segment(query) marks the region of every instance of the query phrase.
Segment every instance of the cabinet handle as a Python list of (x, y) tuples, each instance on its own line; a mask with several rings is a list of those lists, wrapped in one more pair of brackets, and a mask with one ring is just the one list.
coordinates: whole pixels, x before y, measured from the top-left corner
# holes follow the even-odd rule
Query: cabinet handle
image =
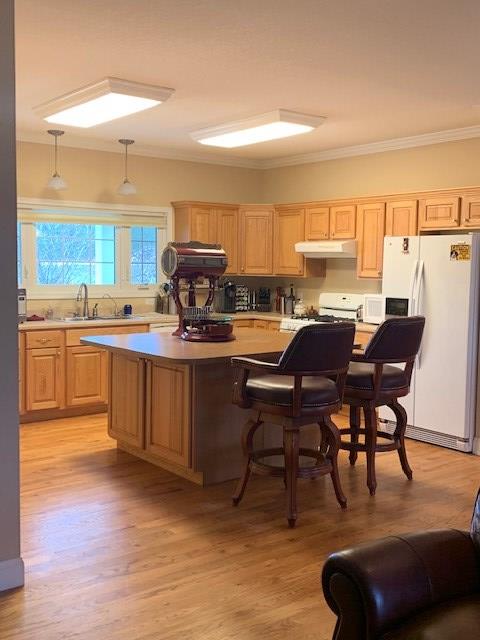
[(43, 338), (39, 339), (39, 340), (41, 344), (45, 344), (51, 340), (51, 339), (46, 338)]
[(61, 354), (62, 353), (58, 350), (56, 354), (59, 358)]

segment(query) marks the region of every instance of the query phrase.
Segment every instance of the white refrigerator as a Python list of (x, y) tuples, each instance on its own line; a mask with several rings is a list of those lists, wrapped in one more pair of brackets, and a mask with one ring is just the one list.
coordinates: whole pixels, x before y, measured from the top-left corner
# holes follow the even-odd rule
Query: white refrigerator
[[(400, 400), (409, 415), (406, 436), (467, 452), (472, 451), (476, 417), (479, 294), (480, 234), (474, 234), (401, 237), (385, 237), (384, 244), (383, 277), (382, 290), (387, 310), (389, 306), (393, 309), (408, 301), (408, 315), (423, 315), (427, 319), (421, 348), (415, 364), (409, 396)], [(393, 431), (393, 413), (384, 406), (380, 411), (380, 419), (386, 422), (387, 431)]]

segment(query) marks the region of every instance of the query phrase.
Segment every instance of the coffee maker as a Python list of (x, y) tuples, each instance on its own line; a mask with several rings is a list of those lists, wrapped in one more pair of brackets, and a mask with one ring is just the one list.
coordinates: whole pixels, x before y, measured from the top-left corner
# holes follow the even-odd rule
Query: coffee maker
[(236, 309), (236, 294), (237, 288), (236, 284), (230, 281), (224, 282), (221, 298), (221, 312), (226, 313), (235, 313)]

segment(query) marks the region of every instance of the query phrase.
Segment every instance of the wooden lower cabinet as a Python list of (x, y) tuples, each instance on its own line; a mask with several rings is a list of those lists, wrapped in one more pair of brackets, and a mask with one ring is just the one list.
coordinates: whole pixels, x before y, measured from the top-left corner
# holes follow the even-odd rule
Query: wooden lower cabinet
[(53, 348), (44, 348), (26, 349), (26, 411), (32, 411), (50, 409), (61, 409), (64, 405), (64, 352), (62, 348), (51, 347)]
[(145, 360), (134, 357), (118, 356), (114, 354), (110, 356), (110, 381), (109, 385), (110, 389), (109, 420), (108, 432), (111, 437), (125, 443), (142, 449), (144, 445), (144, 417), (145, 395)]
[(190, 367), (180, 365), (168, 366), (147, 362), (146, 407), (145, 430), (145, 449), (148, 454), (153, 455), (185, 468), (190, 466), (191, 456), (190, 445), (191, 441), (190, 430)]
[(108, 380), (108, 372), (107, 365), (108, 361), (107, 352), (94, 347), (80, 346), (76, 347), (67, 347), (66, 354), (66, 407), (72, 407), (93, 404), (107, 404), (108, 396), (107, 388)]
[(25, 334), (20, 332), (18, 343), (18, 370), (19, 392), (19, 414), (22, 415), (25, 413)]
[(252, 328), (254, 325), (254, 320), (248, 319), (235, 319), (234, 322), (234, 329), (237, 328)]

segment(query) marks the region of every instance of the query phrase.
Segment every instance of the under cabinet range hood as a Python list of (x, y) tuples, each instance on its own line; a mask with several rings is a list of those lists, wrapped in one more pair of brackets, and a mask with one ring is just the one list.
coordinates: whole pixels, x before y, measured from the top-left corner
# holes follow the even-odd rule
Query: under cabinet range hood
[(295, 252), (304, 254), (308, 258), (356, 258), (356, 240), (326, 240), (324, 241), (309, 241), (299, 242), (295, 244)]

